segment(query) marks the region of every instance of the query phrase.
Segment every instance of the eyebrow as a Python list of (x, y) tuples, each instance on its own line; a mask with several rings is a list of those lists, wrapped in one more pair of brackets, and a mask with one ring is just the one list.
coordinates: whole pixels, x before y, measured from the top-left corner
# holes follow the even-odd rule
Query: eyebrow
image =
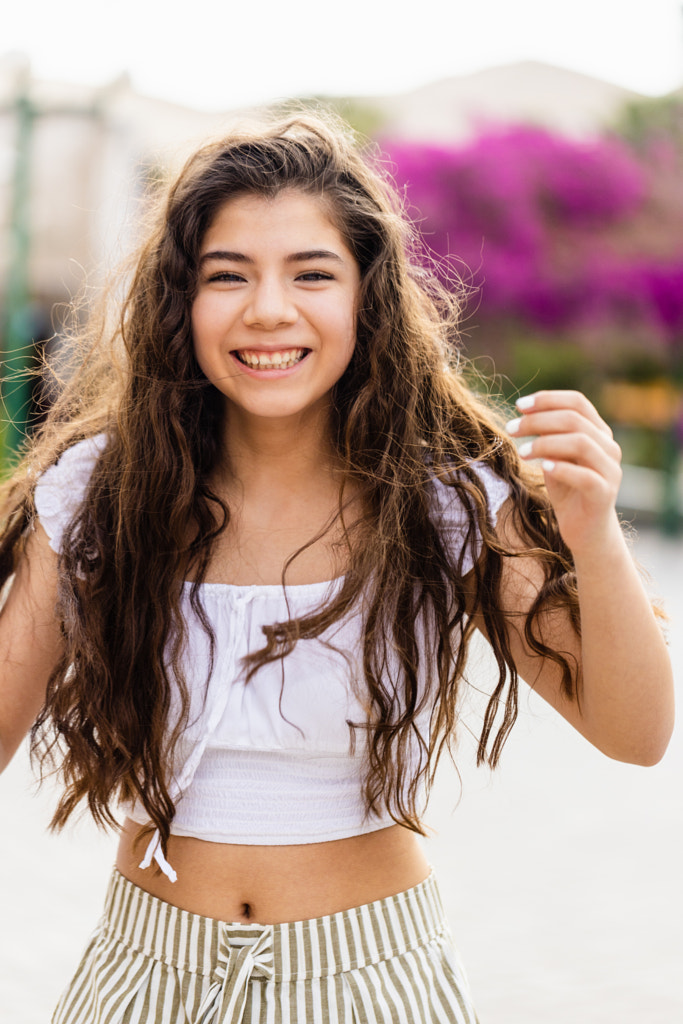
[[(313, 260), (331, 260), (341, 263), (345, 262), (340, 255), (330, 250), (316, 249), (289, 254), (285, 258), (285, 263), (291, 264)], [(200, 259), (200, 266), (210, 261), (226, 261), (245, 264), (253, 264), (254, 260), (246, 254), (234, 251), (215, 250), (202, 255)]]

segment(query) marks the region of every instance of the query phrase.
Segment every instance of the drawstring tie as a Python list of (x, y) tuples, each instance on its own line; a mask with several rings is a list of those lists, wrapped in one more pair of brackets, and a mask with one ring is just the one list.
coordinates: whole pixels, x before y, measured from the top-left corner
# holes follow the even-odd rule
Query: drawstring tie
[(176, 882), (177, 878), (177, 873), (166, 859), (161, 846), (161, 839), (159, 830), (156, 830), (148, 846), (143, 859), (138, 866), (143, 869), (148, 868), (154, 860), (171, 882)]
[(273, 954), (273, 926), (243, 926), (222, 924), (220, 931), (219, 944), (214, 979), (201, 1004), (194, 1024), (208, 1024), (227, 1021), (236, 1023), (242, 1021), (248, 994), (249, 982), (252, 976), (268, 980), (272, 979), (274, 963)]

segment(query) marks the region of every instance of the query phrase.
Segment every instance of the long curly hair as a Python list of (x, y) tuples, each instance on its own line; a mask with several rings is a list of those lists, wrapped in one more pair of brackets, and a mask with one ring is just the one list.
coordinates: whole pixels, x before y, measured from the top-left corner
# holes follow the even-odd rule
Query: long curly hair
[[(222, 457), (222, 399), (196, 363), (190, 321), (202, 239), (222, 204), (240, 194), (273, 197), (287, 189), (320, 198), (358, 263), (361, 277), (356, 346), (349, 367), (332, 392), (332, 440), (342, 473), (336, 524), (346, 541), (347, 572), (332, 598), (310, 614), (264, 627), (264, 648), (248, 657), (248, 676), (308, 638), (319, 637), (361, 602), (363, 610), (362, 686), (368, 721), (352, 724), (366, 733), (365, 799), (368, 812), (387, 809), (395, 821), (420, 833), (418, 798), (455, 733), (473, 613), (481, 615), (497, 661), (498, 677), (484, 716), (477, 759), (495, 765), (517, 712), (518, 680), (500, 594), (505, 560), (516, 557), (498, 538), (477, 467), (484, 464), (509, 486), (514, 527), (538, 559), (545, 580), (523, 626), (530, 649), (560, 664), (567, 696), (576, 697), (576, 669), (564, 655), (545, 646), (539, 621), (548, 604), (565, 606), (578, 632), (578, 606), (571, 554), (563, 542), (541, 481), (519, 459), (494, 407), (468, 388), (458, 356), (458, 303), (419, 259), (415, 235), (388, 175), (373, 153), (363, 153), (344, 126), (321, 116), (298, 114), (239, 130), (197, 151), (159, 201), (153, 224), (136, 257), (128, 290), (116, 317), (101, 311), (81, 330), (79, 362), (22, 464), (5, 487), (0, 554), (0, 586), (15, 568), (35, 516), (34, 494), (37, 477), (76, 441), (104, 432), (107, 440), (62, 541), (56, 614), (63, 628), (63, 652), (49, 679), (45, 703), (32, 730), (32, 750), (43, 766), (59, 756), (65, 788), (51, 824), (60, 828), (83, 799), (99, 824), (114, 824), (117, 801), (138, 799), (166, 843), (175, 809), (170, 789), (174, 747), (187, 723), (190, 701), (181, 659), (188, 629), (181, 612), (182, 581), (191, 578), (191, 606), (215, 646), (200, 594), (216, 540), (230, 521), (231, 510), (211, 487), (212, 473)], [(451, 550), (434, 514), (434, 479), (450, 487), (466, 523), (463, 545)], [(347, 523), (350, 487), (361, 499), (361, 522)], [(426, 622), (434, 640), (430, 658), (420, 644)], [(415, 744), (424, 756), (416, 772)]]

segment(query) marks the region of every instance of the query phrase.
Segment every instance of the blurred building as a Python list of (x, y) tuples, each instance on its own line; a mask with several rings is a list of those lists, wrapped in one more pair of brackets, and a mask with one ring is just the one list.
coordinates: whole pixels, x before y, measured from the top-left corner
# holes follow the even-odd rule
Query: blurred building
[(14, 55), (0, 60), (0, 296), (6, 301), (11, 268), (24, 259), (29, 296), (33, 306), (47, 311), (79, 290), (94, 270), (96, 281), (101, 270), (128, 248), (136, 229), (136, 208), (150, 179), (158, 174), (160, 166), (181, 158), (189, 145), (217, 129), (223, 119), (136, 95), (125, 76), (100, 89), (34, 80), (26, 61)]
[[(197, 141), (220, 130), (236, 113), (210, 114), (138, 95), (125, 75), (101, 89), (33, 79), (26, 59), (12, 54), (0, 59), (0, 297), (5, 301), (11, 265), (24, 258), (29, 295), (33, 308), (48, 315), (55, 303), (63, 302), (106, 267), (130, 247), (139, 220), (138, 207), (147, 185), (170, 163), (177, 163)], [(470, 134), (485, 122), (533, 121), (573, 134), (594, 132), (612, 119), (621, 104), (635, 96), (627, 90), (572, 72), (536, 63), (523, 63), (438, 82), (404, 95), (353, 100), (354, 111), (365, 111), (378, 132), (396, 138), (447, 141)], [(16, 168), (24, 178), (25, 209), (17, 195)]]
[(368, 98), (361, 101), (376, 111), (383, 133), (395, 139), (436, 143), (447, 143), (470, 136), (485, 128), (507, 123), (530, 123), (576, 137), (590, 136), (613, 122), (625, 104), (642, 98), (639, 94), (616, 85), (581, 73), (535, 61), (525, 61), (438, 81), (401, 95)]

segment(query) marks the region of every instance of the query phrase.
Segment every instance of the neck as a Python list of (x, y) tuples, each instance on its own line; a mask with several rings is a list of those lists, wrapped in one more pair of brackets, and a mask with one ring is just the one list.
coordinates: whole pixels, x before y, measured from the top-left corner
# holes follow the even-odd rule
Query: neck
[(330, 481), (337, 478), (338, 467), (330, 439), (329, 411), (325, 409), (314, 416), (277, 419), (246, 417), (231, 409), (226, 418), (226, 445), (228, 477), (244, 492), (258, 491), (265, 487), (271, 496), (276, 492), (318, 488), (323, 480)]

